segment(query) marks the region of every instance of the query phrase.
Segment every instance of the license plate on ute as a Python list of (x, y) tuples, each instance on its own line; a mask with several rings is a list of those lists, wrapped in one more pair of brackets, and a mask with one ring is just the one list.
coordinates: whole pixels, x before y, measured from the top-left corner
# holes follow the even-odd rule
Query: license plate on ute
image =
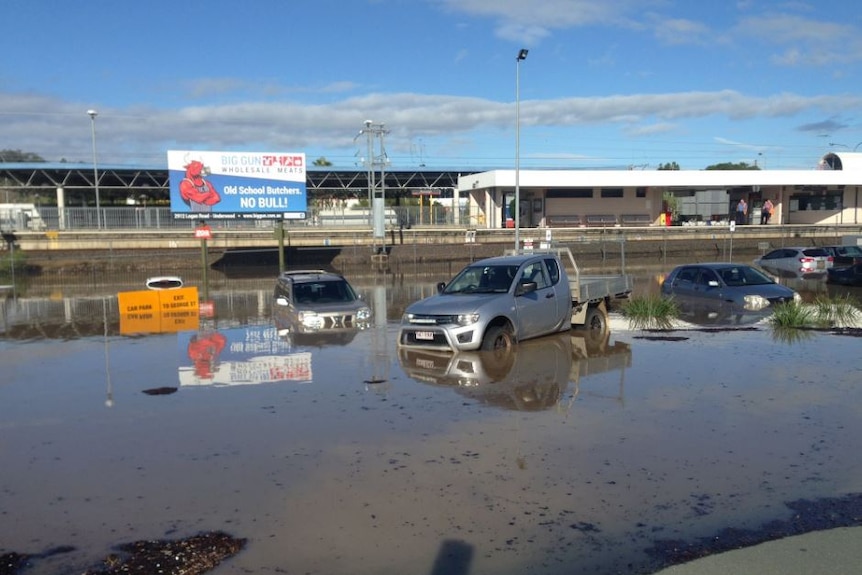
[(415, 331), (415, 338), (418, 340), (434, 340), (434, 333), (430, 331)]

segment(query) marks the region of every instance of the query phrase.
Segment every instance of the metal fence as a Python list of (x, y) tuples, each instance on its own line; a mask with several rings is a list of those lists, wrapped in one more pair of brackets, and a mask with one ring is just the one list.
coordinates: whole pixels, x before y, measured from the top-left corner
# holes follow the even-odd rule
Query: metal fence
[[(66, 208), (48, 207), (10, 208), (3, 212), (0, 226), (4, 231), (85, 230), (103, 229), (107, 230), (160, 229), (190, 229), (195, 227), (199, 220), (174, 219), (170, 207), (122, 206), (118, 207), (72, 207)], [(419, 207), (415, 206), (405, 207), (394, 206), (385, 208), (385, 226), (409, 228), (415, 225), (427, 226), (460, 224), (470, 226), (472, 220), (464, 209), (456, 216), (452, 211), (441, 206)], [(294, 227), (347, 227), (368, 228), (372, 226), (372, 215), (369, 209), (345, 210), (329, 210), (310, 208), (305, 220), (285, 220), (286, 225)], [(277, 220), (229, 219), (208, 218), (206, 214), (200, 214), (200, 220), (205, 220), (211, 227), (219, 229), (249, 229), (274, 227)]]

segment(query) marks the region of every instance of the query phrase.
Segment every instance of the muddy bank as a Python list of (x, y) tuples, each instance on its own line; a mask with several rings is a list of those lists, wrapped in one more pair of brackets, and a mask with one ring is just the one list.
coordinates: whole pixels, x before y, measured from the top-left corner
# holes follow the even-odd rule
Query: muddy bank
[[(201, 575), (214, 569), (220, 564), (240, 552), (246, 546), (246, 540), (236, 538), (224, 532), (217, 531), (205, 533), (182, 539), (170, 540), (143, 540), (121, 545), (113, 552), (105, 556), (100, 563), (84, 570), (82, 575), (109, 575), (130, 574), (153, 575), (157, 574), (172, 575)], [(0, 575), (22, 575), (42, 561), (64, 555), (76, 549), (65, 545), (37, 554), (11, 552), (0, 555)]]

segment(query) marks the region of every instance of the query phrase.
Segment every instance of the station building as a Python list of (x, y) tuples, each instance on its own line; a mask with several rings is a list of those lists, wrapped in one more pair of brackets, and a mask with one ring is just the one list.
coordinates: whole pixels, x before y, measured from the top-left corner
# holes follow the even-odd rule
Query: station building
[[(827, 153), (809, 170), (612, 170), (522, 169), (518, 170), (388, 169), (384, 176), (387, 205), (403, 206), (405, 197), (418, 198), (419, 206), (408, 208), (420, 212), (433, 202), (446, 212), (446, 217), (395, 219), (394, 226), (406, 220), (418, 225), (452, 225), (481, 229), (515, 227), (514, 199), (519, 196), (518, 222), (521, 228), (550, 227), (594, 227), (679, 225), (706, 226), (730, 222), (740, 198), (748, 203), (748, 224), (760, 224), (760, 208), (768, 198), (775, 206), (769, 224), (862, 225), (859, 191), (862, 186), (862, 153)], [(168, 169), (164, 166), (98, 166), (98, 189), (93, 165), (64, 163), (0, 164), (0, 206), (21, 207), (20, 201), (47, 220), (50, 229), (62, 209), (93, 210), (100, 189), (103, 210), (140, 212), (159, 210), (159, 226), (178, 225), (170, 221)], [(369, 198), (369, 174), (366, 170), (309, 166), (306, 172), (309, 211), (318, 210), (332, 199)], [(318, 220), (309, 212), (309, 225)]]
[(744, 199), (748, 206), (747, 224), (760, 224), (761, 207), (768, 198), (775, 205), (769, 224), (813, 224), (826, 225), (859, 224), (862, 220), (859, 192), (862, 187), (862, 153), (827, 153), (811, 170), (495, 170), (459, 176), (457, 194), (467, 198), (471, 223), (486, 228), (514, 227), (514, 196), (519, 198), (519, 224), (521, 228), (540, 227), (651, 226), (675, 224), (688, 225), (714, 225), (732, 221), (739, 200)]

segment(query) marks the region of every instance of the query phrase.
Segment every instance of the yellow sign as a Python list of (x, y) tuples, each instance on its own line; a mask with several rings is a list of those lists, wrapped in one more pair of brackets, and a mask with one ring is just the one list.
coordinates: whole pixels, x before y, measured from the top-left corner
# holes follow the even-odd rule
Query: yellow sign
[(185, 287), (176, 289), (123, 292), (118, 293), (121, 334), (146, 333), (167, 333), (191, 330), (197, 330), (199, 326), (199, 303), (197, 287)]

